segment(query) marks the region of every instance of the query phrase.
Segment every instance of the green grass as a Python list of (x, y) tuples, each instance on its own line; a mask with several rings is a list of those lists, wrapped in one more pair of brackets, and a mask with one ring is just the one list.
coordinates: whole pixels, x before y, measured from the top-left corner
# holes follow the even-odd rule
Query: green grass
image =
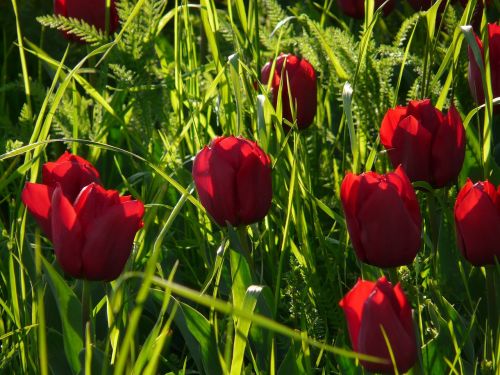
[[(0, 373), (191, 374), (362, 374), (351, 346), (339, 301), (360, 277), (373, 280), (384, 274), (401, 282), (412, 304), (420, 354), (412, 374), (494, 374), (500, 371), (500, 332), (492, 332), (492, 316), (488, 312), (486, 282), (497, 284), (496, 297), (499, 302), (499, 269), (471, 267), (460, 255), (456, 245), (452, 210), (457, 192), (468, 177), (500, 183), (500, 131), (491, 103), (476, 109), (467, 86), (467, 42), (459, 27), (471, 21), (473, 0), (465, 12), (457, 5), (449, 5), (442, 19), (432, 12), (416, 14), (403, 0), (389, 17), (370, 12), (363, 22), (344, 17), (333, 0), (296, 2), (269, 0), (188, 1), (123, 0), (119, 1), (120, 28), (111, 38), (78, 22), (53, 17), (49, 3), (35, 0), (13, 0), (0, 6)], [(359, 263), (352, 250), (339, 198), (340, 184), (346, 171), (390, 171), (390, 163), (378, 140), (378, 130), (386, 109), (428, 96), (439, 109), (457, 105), (467, 129), (467, 155), (458, 183), (448, 188), (428, 191), (423, 184), (417, 192), (424, 220), (424, 244), (413, 264), (389, 271)], [(55, 260), (53, 249), (22, 205), (20, 195), (26, 181), (40, 181), (42, 163), (56, 159), (66, 148), (85, 157), (99, 169), (104, 187), (131, 194), (146, 204), (145, 226), (136, 236), (134, 250), (123, 274), (115, 281), (86, 283), (65, 276)], [(273, 204), (264, 221), (245, 228), (222, 229), (210, 220), (197, 198), (191, 175), (192, 157), (217, 135), (242, 135), (256, 141), (271, 156), (273, 169)], [(281, 108), (273, 109), (265, 83), (254, 90), (262, 65), (281, 52), (293, 52), (309, 59), (318, 73), (318, 108), (314, 124), (306, 131), (284, 133), (280, 119)], [(90, 45), (69, 44), (54, 27), (63, 27), (89, 36)], [(82, 327), (82, 305), (88, 302), (91, 322)], [(500, 4), (496, 0), (488, 20), (498, 19)], [(353, 87), (352, 95), (342, 95), (346, 81)]]

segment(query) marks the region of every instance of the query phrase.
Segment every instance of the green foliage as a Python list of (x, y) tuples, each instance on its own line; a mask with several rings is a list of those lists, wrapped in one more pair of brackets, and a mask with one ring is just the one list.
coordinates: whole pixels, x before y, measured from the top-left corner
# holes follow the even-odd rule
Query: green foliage
[[(424, 244), (414, 263), (390, 273), (397, 276), (411, 301), (420, 350), (419, 361), (412, 373), (495, 373), (500, 367), (491, 358), (500, 358), (500, 353), (490, 332), (484, 271), (467, 264), (457, 251), (452, 208), (457, 192), (467, 177), (484, 180), (484, 110), (477, 111), (468, 91), (466, 43), (455, 56), (455, 31), (461, 20), (462, 7), (450, 4), (430, 38), (424, 13), (411, 13), (409, 5), (400, 3), (391, 16), (380, 16), (373, 26), (343, 16), (335, 2), (256, 0), (213, 1), (123, 0), (116, 2), (121, 28), (110, 36), (81, 20), (54, 15), (42, 1), (15, 1), (0, 5), (0, 226), (0, 373), (167, 373), (246, 374), (361, 373), (338, 302), (360, 277), (373, 280), (389, 271), (360, 264), (354, 255), (340, 204), (339, 189), (344, 174), (355, 166), (340, 94), (347, 80), (353, 85), (352, 119), (361, 155), (360, 170), (389, 171), (388, 159), (379, 144), (378, 131), (387, 109), (426, 96), (448, 108), (454, 102), (467, 124), (467, 156), (457, 185), (429, 192), (421, 185), (418, 194), (424, 219)], [(25, 181), (41, 181), (41, 165), (58, 157), (65, 148), (87, 158), (100, 170), (103, 185), (142, 200), (148, 209), (125, 272), (113, 283), (90, 283), (90, 330), (82, 327), (82, 282), (66, 277), (56, 262), (52, 245), (41, 233), (19, 199)], [(193, 156), (217, 135), (242, 135), (258, 142), (271, 156), (273, 168), (273, 205), (266, 219), (247, 228), (219, 228), (205, 213), (194, 191), (191, 174)], [(318, 107), (314, 124), (305, 131), (284, 132), (264, 81), (259, 84), (261, 66), (281, 52), (295, 53), (311, 62), (318, 75)], [(65, 32), (88, 43), (74, 43), (64, 39)], [(498, 181), (498, 167), (492, 158), (492, 179)], [(492, 149), (499, 149), (499, 135), (494, 133)]]

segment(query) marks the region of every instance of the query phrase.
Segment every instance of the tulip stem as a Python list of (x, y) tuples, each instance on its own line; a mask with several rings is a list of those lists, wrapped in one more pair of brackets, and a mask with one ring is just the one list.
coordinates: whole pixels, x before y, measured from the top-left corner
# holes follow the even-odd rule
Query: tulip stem
[(253, 262), (251, 256), (251, 249), (249, 245), (249, 240), (248, 235), (247, 226), (242, 226), (237, 229), (237, 231), (239, 240), (241, 245), (241, 249), (248, 263), (252, 270), (254, 269), (253, 264)]
[(87, 321), (90, 325), (90, 307), (91, 303), (90, 296), (90, 282), (87, 280), (83, 280), (82, 291), (82, 298), (81, 302), (82, 310), (82, 332), (85, 343), (87, 329), (86, 331), (86, 329)]
[[(495, 265), (491, 266), (485, 266), (486, 282), (486, 286), (488, 309), (488, 320), (490, 328), (491, 336), (487, 338), (487, 342), (492, 344), (496, 343), (496, 339), (498, 332), (498, 314), (496, 297), (495, 282)], [(495, 359), (495, 345), (491, 345), (491, 357), (494, 362)]]

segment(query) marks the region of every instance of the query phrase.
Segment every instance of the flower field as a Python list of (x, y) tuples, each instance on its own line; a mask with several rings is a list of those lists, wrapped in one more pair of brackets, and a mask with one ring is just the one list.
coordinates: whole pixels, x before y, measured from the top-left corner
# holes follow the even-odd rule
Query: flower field
[(500, 374), (500, 0), (303, 0), (199, 0), (13, 0), (0, 2), (0, 374), (246, 374), (267, 375), (318, 374)]

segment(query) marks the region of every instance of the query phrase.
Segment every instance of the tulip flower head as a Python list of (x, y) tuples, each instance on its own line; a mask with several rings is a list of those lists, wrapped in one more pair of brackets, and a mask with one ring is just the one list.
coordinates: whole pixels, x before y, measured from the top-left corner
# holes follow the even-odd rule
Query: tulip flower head
[(421, 228), (422, 220), (418, 203), (414, 190), (401, 165), (394, 171), (383, 176), (373, 172), (368, 172), (357, 175), (348, 172), (341, 185), (341, 199), (349, 233), (358, 259), (363, 262), (380, 267), (393, 267), (408, 264), (412, 262), (420, 248), (421, 242)]
[[(84, 21), (86, 23), (93, 26), (102, 31), (106, 30), (106, 0), (54, 0), (54, 13), (68, 18), (73, 18)], [(109, 33), (111, 34), (115, 32), (118, 27), (119, 21), (115, 0), (111, 0), (109, 12)], [(81, 41), (81, 39), (64, 32), (64, 34), (67, 38), (74, 41)]]
[[(317, 93), (316, 74), (314, 69), (308, 61), (291, 54), (282, 54), (276, 59), (275, 69), (271, 77), (273, 61), (268, 62), (261, 70), (261, 81), (266, 85), (271, 79), (271, 90), (273, 97), (273, 104), (275, 108), (277, 107), (280, 83), (282, 86), (281, 99), (283, 119), (284, 118), (293, 124), (293, 118), (291, 104), (296, 107), (296, 115), (297, 125), (299, 129), (305, 129), (311, 125), (315, 117), (317, 106)], [(290, 97), (291, 95), (292, 103), (290, 103)]]
[(437, 188), (445, 186), (456, 180), (461, 169), (465, 155), (465, 130), (459, 114), (453, 105), (445, 116), (433, 106), (429, 99), (410, 101), (407, 107), (399, 106), (393, 109), (389, 109), (384, 117), (380, 130), (380, 139), (387, 151), (393, 167), (402, 164), (411, 181), (425, 181)]
[[(488, 24), (488, 39), (491, 80), (491, 85), (493, 96), (494, 98), (500, 96), (500, 26), (495, 24)], [(469, 63), (468, 80), (472, 96), (478, 105), (484, 104), (485, 100), (483, 84), (480, 70), (471, 48), (469, 46), (468, 51)], [(484, 51), (483, 44), (480, 38), (476, 34), (476, 41), (480, 49), (484, 63)], [(495, 105), (495, 113), (500, 113), (500, 105)]]
[(472, 264), (476, 266), (482, 266), (490, 264), (495, 264), (495, 259), (500, 263), (500, 243), (499, 239), (500, 227), (500, 186), (495, 190), (495, 186), (488, 181), (474, 183), (469, 179), (457, 196), (454, 212), (458, 246), (463, 256)]
[[(337, 3), (343, 13), (352, 18), (360, 19), (364, 18), (365, 0), (337, 0)], [(394, 8), (396, 4), (396, 0), (391, 0), (384, 6), (383, 13), (384, 15), (388, 15)], [(375, 0), (375, 10), (381, 6), (386, 0)]]
[(346, 294), (339, 304), (343, 310), (347, 321), (349, 334), (353, 349), (357, 352), (378, 357), (386, 360), (386, 363), (377, 363), (365, 361), (360, 361), (364, 368), (371, 372), (394, 373), (394, 368), (386, 341), (382, 332), (382, 327), (387, 336), (397, 369), (401, 374), (407, 371), (415, 364), (417, 357), (416, 339), (413, 326), (411, 307), (399, 283), (395, 287), (382, 276), (377, 282), (359, 280), (355, 286)]
[(193, 165), (192, 174), (201, 203), (216, 222), (222, 226), (226, 226), (228, 222), (233, 226), (247, 225), (262, 220), (266, 215), (271, 205), (272, 193), (271, 165), (269, 156), (254, 142), (240, 137), (229, 136), (231, 137), (218, 137), (208, 146), (202, 149), (195, 158)]
[(133, 200), (128, 196), (119, 196), (117, 191), (104, 189), (98, 182), (98, 173), (90, 163), (81, 157), (66, 153), (55, 162), (43, 165), (43, 184), (27, 183), (22, 193), (22, 200), (28, 210), (32, 214), (54, 246), (56, 258), (62, 269), (71, 276), (90, 280), (114, 280), (121, 273), (132, 250), (133, 241), (136, 233), (143, 225), (144, 205), (139, 201)]

